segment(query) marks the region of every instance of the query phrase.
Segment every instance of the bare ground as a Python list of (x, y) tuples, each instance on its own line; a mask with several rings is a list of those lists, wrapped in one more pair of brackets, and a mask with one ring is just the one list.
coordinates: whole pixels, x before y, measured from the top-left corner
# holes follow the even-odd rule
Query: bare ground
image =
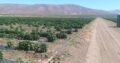
[(86, 30), (83, 30), (82, 35), (80, 33), (79, 35), (80, 31), (77, 35), (74, 35), (73, 37), (73, 41), (77, 41), (79, 43), (81, 44), (77, 44), (75, 47), (69, 46), (67, 48), (68, 51), (69, 49), (69, 53), (71, 56), (64, 60), (62, 63), (120, 63), (120, 28), (118, 28), (116, 27), (116, 23), (114, 23), (111, 21), (106, 20), (101, 18), (97, 18), (92, 22), (94, 23), (92, 23), (87, 27), (87, 32), (85, 32)]
[(93, 30), (95, 25), (93, 24), (95, 24), (94, 21), (92, 22), (88, 25), (87, 25), (81, 30), (77, 33), (74, 34), (69, 38), (73, 39), (69, 42), (70, 44), (70, 45), (66, 47), (67, 52), (69, 53), (69, 57), (66, 57), (66, 59), (61, 61), (64, 61), (61, 63), (85, 63), (86, 61), (86, 57), (89, 45), (92, 37), (91, 37), (93, 33), (92, 30)]
[(95, 25), (94, 34), (92, 41), (88, 50), (87, 59), (87, 63), (120, 63), (120, 28), (118, 28), (117, 29), (116, 24), (111, 21), (106, 20), (101, 18), (97, 18), (95, 21), (96, 27)]

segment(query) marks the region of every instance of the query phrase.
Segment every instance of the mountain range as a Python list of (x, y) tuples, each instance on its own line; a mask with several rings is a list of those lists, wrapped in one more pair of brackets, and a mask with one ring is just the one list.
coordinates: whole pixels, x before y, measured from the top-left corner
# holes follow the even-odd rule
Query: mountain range
[(102, 10), (98, 10), (85, 7), (79, 5), (67, 4), (56, 5), (48, 4), (35, 4), (31, 5), (25, 4), (0, 4), (0, 15), (102, 15), (113, 14), (110, 12)]
[(113, 10), (109, 12), (116, 14), (120, 14), (120, 10), (116, 9), (118, 10)]

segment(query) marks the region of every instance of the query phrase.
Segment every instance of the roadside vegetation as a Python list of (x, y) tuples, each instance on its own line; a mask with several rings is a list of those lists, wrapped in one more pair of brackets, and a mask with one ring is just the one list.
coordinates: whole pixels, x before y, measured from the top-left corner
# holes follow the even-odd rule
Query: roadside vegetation
[(28, 41), (22, 41), (21, 43), (20, 41), (17, 47), (18, 50), (30, 51), (34, 51), (36, 53), (42, 53), (47, 52), (47, 45), (44, 43), (35, 43)]
[[(77, 30), (81, 28), (85, 25), (89, 23), (92, 19), (93, 18), (48, 18), (32, 17), (0, 17), (0, 25), (2, 25), (6, 26), (6, 28), (4, 27), (5, 28), (0, 28), (0, 37), (9, 38), (13, 38), (21, 40), (39, 40), (40, 37), (44, 37), (47, 38), (48, 42), (52, 42), (57, 39), (67, 38), (67, 34), (72, 34), (72, 32), (76, 31), (77, 33)], [(31, 28), (29, 31), (24, 28), (23, 26), (29, 27), (28, 28), (28, 29)], [(66, 37), (61, 37), (64, 36)]]
[(3, 53), (0, 49), (0, 63), (2, 63), (3, 59)]
[[(29, 52), (33, 52), (33, 54), (38, 54), (47, 53), (49, 48), (48, 49), (50, 43), (51, 45), (53, 42), (57, 42), (58, 39), (63, 39), (63, 40), (68, 38), (68, 34), (69, 35), (73, 33), (78, 32), (78, 30), (83, 28), (86, 24), (90, 23), (94, 18), (83, 17), (79, 18), (63, 18), (47, 17), (0, 17), (0, 38), (2, 38), (9, 39), (6, 43), (2, 45), (7, 45), (5, 46), (6, 50), (23, 51), (24, 51), (26, 55), (27, 53), (30, 54)], [(24, 62), (24, 59), (20, 58), (19, 57), (16, 61), (16, 63), (35, 63), (31, 61), (32, 62)], [(3, 57), (2, 54), (1, 50), (0, 52), (1, 58)], [(10, 39), (14, 39), (16, 40), (15, 42), (11, 40)]]
[(111, 21), (116, 22), (117, 22), (117, 16), (106, 16), (102, 17), (104, 18)]

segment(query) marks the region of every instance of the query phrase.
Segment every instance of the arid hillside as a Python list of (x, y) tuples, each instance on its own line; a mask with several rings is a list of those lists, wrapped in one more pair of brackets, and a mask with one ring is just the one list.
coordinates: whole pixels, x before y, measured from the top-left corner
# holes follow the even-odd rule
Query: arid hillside
[(92, 9), (77, 5), (69, 4), (61, 5), (57, 5), (43, 4), (36, 4), (32, 5), (22, 4), (0, 4), (0, 14), (3, 15), (101, 15), (112, 14), (106, 11), (100, 10)]

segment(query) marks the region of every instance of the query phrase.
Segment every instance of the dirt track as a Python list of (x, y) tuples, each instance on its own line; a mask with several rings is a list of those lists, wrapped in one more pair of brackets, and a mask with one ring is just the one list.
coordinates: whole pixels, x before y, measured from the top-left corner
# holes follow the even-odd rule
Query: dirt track
[(71, 46), (67, 46), (66, 48), (69, 52), (70, 55), (72, 55), (68, 58), (64, 60), (62, 60), (62, 63), (120, 63), (120, 28), (118, 28), (116, 27), (116, 23), (115, 23), (111, 21), (106, 20), (101, 18), (96, 18), (92, 23), (88, 25), (85, 29), (83, 27), (83, 32), (78, 32), (77, 35), (70, 36), (72, 37), (72, 42), (76, 42), (76, 43), (75, 47)]
[[(83, 37), (85, 40), (85, 37), (81, 36), (76, 37), (78, 38), (78, 42), (79, 42), (82, 44), (77, 46), (80, 46), (77, 48), (73, 48), (75, 49), (69, 48), (73, 51), (71, 51), (72, 53), (70, 54), (72, 54), (71, 58), (67, 61), (64, 63), (120, 63), (120, 28), (118, 28), (116, 27), (116, 23), (115, 23), (111, 21), (106, 20), (101, 18), (97, 18), (91, 23), (92, 24), (88, 26), (91, 27), (86, 29), (88, 30), (89, 29), (90, 34), (91, 38), (87, 38), (90, 40), (86, 41), (84, 41), (81, 43), (80, 39), (81, 41), (80, 37)], [(87, 32), (82, 32), (86, 34), (84, 35), (89, 35), (85, 33)], [(90, 30), (91, 29), (91, 32)]]
[(111, 22), (112, 21), (108, 21), (106, 20), (101, 18), (97, 18), (94, 22), (95, 27), (94, 28), (93, 33), (93, 37), (91, 41), (90, 46), (89, 45), (87, 56), (86, 63), (120, 63), (120, 28), (117, 28), (115, 23)]

